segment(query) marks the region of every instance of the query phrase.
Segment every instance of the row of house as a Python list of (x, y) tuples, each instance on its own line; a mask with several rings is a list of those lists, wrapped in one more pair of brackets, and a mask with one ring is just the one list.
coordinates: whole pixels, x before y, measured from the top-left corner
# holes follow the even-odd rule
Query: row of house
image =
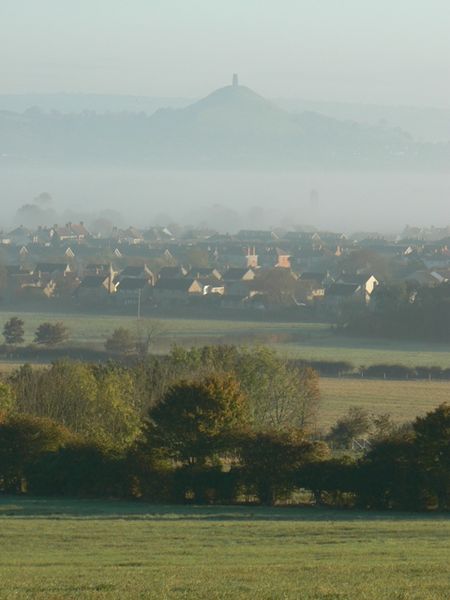
[[(73, 224), (69, 223), (64, 226), (40, 227), (34, 230), (21, 227), (0, 236), (0, 264), (5, 266), (6, 280), (2, 292), (3, 302), (40, 298), (60, 298), (82, 305), (100, 306), (107, 303), (125, 306), (140, 304), (156, 306), (180, 305), (195, 302), (215, 303), (218, 308), (239, 307), (264, 308), (278, 302), (295, 305), (322, 306), (330, 310), (350, 302), (370, 303), (376, 287), (383, 283), (383, 273), (376, 272), (380, 262), (393, 268), (399, 281), (418, 286), (437, 286), (450, 280), (450, 240), (387, 240), (380, 237), (346, 236), (340, 233), (324, 232), (245, 230), (233, 236), (202, 230), (179, 230), (176, 235), (167, 228), (155, 227), (143, 232), (131, 227), (126, 230), (113, 228), (109, 236), (92, 235), (83, 223)], [(355, 255), (359, 260), (352, 264)]]

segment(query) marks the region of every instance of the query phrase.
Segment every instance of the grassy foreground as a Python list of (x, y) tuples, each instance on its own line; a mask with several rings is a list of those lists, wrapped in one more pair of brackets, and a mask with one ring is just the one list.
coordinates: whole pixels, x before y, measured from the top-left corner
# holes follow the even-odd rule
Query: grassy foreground
[(448, 577), (450, 522), (449, 517), (381, 514), (300, 509), (161, 507), (128, 503), (78, 502), (1, 498), (0, 503), (0, 598), (27, 598), (51, 600), (64, 598), (179, 599), (406, 600), (446, 600), (450, 595), (450, 582)]

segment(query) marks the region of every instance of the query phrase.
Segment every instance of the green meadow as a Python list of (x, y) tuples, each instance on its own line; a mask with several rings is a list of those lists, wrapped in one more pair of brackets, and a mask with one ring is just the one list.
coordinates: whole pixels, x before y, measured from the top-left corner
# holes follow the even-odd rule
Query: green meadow
[[(403, 364), (411, 367), (416, 365), (450, 367), (450, 344), (359, 338), (347, 337), (335, 334), (327, 324), (321, 323), (266, 322), (260, 321), (169, 318), (157, 319), (142, 318), (139, 326), (144, 330), (157, 324), (158, 335), (154, 339), (153, 351), (165, 353), (173, 344), (192, 345), (215, 343), (264, 344), (274, 347), (284, 356), (316, 360), (346, 360), (357, 366), (380, 363)], [(131, 316), (110, 315), (58, 314), (23, 312), (19, 316), (24, 319), (26, 327), (26, 342), (31, 343), (37, 326), (44, 321), (62, 321), (70, 330), (70, 344), (92, 348), (103, 348), (105, 341), (115, 328), (124, 327), (134, 331), (137, 327), (136, 318)], [(0, 331), (8, 319), (18, 313), (0, 311)]]
[(450, 520), (448, 516), (401, 514), (384, 514), (292, 508), (228, 507), (188, 507), (156, 506), (134, 503), (19, 499), (10, 497), (0, 499), (0, 598), (56, 600), (63, 599), (181, 599), (336, 600), (447, 600), (450, 595), (449, 563), (450, 557)]

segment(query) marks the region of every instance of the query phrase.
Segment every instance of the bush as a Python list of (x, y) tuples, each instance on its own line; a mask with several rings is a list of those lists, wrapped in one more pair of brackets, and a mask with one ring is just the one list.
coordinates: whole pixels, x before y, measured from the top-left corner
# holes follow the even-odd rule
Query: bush
[(82, 441), (76, 441), (53, 452), (46, 453), (38, 458), (26, 471), (26, 476), (30, 492), (39, 495), (53, 495), (87, 497), (124, 497), (130, 494), (127, 488), (128, 479), (124, 459), (119, 455), (114, 454), (99, 445)]
[(291, 431), (289, 432), (265, 432), (247, 435), (241, 439), (238, 450), (242, 465), (241, 476), (248, 493), (256, 495), (262, 504), (273, 505), (276, 501), (289, 498), (296, 486), (295, 473), (306, 463), (324, 458), (327, 454), (327, 447), (319, 442), (315, 443), (305, 439), (301, 431)]
[(105, 343), (105, 348), (107, 352), (120, 355), (129, 355), (135, 353), (137, 349), (137, 340), (135, 335), (126, 328), (120, 327), (115, 330)]
[(62, 322), (52, 323), (47, 322), (41, 324), (36, 331), (35, 336), (35, 342), (38, 344), (48, 346), (54, 346), (62, 343), (67, 340), (69, 336), (69, 332)]
[(45, 454), (56, 451), (67, 443), (71, 437), (70, 432), (53, 421), (28, 415), (12, 415), (3, 418), (0, 422), (0, 488), (7, 492), (14, 493), (25, 491), (26, 487), (25, 472), (30, 472), (38, 460)]

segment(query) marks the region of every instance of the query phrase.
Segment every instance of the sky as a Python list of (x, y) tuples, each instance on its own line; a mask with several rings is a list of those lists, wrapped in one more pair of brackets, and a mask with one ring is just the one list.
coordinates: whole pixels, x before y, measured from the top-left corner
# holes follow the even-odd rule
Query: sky
[(450, 38), (448, 31), (450, 3), (446, 0), (0, 0), (0, 93), (96, 93), (198, 98), (231, 81), (232, 72), (238, 72), (242, 82), (266, 96), (320, 100), (450, 108)]

